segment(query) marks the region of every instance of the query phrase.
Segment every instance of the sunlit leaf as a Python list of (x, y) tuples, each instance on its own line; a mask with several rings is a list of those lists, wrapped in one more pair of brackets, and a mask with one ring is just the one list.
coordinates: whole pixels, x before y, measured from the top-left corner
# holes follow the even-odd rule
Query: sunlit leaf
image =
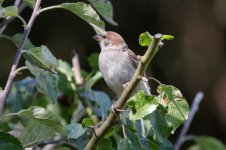
[(68, 80), (71, 81), (74, 76), (73, 73), (71, 65), (67, 62), (60, 59), (58, 61), (58, 65), (57, 70), (62, 73), (66, 75)]
[(45, 139), (53, 137), (55, 133), (62, 133), (63, 131), (63, 126), (60, 122), (60, 119), (54, 114), (48, 111), (47, 111), (43, 108), (35, 106), (31, 106), (29, 109), (23, 110), (17, 113), (12, 114), (8, 114), (3, 117), (5, 117), (13, 115), (17, 115), (25, 120), (26, 120), (26, 128), (23, 130), (21, 135), (20, 138), (19, 138), (22, 143), (24, 147), (26, 147), (34, 145), (39, 142)]
[(117, 150), (133, 150), (134, 149), (131, 141), (126, 137), (119, 142)]
[(66, 134), (68, 138), (76, 139), (78, 138), (85, 133), (86, 130), (83, 128), (81, 124), (76, 123), (72, 123), (68, 125), (66, 125), (64, 131), (65, 129), (65, 134)]
[(161, 100), (159, 101), (164, 101), (165, 105), (166, 103), (167, 110), (166, 119), (168, 123), (173, 129), (172, 133), (182, 124), (183, 124), (186, 119), (188, 118), (189, 110), (189, 106), (186, 100), (182, 95), (180, 91), (180, 90), (175, 87), (170, 85), (165, 85), (163, 84), (158, 87), (158, 93), (160, 94)]
[(27, 50), (24, 50), (22, 51), (23, 55), (32, 65), (37, 66), (43, 69), (48, 70), (52, 70), (54, 68), (55, 70), (58, 66), (59, 65), (57, 60), (49, 50), (46, 46), (40, 46), (42, 47), (38, 47)]
[(87, 58), (88, 60), (89, 65), (93, 70), (97, 71), (95, 70), (99, 70), (98, 62), (98, 58), (99, 54), (97, 53), (93, 53)]
[(222, 142), (217, 139), (213, 137), (205, 136), (197, 136), (199, 137), (194, 137), (194, 141), (195, 140), (197, 144), (190, 147), (189, 150), (214, 150), (212, 149), (217, 150), (225, 150), (226, 148), (226, 147)]
[[(22, 38), (22, 34), (20, 33), (18, 33), (12, 36), (12, 40), (15, 44), (18, 48), (20, 42)], [(35, 47), (29, 39), (27, 39), (24, 46), (24, 49), (31, 49)]]
[(5, 18), (9, 16), (17, 16), (18, 14), (18, 10), (16, 6), (10, 6), (3, 8), (1, 5), (0, 8), (0, 18)]
[(131, 111), (135, 111), (135, 115), (133, 112), (130, 112), (130, 119), (133, 120), (137, 120), (142, 118), (150, 114), (155, 111), (158, 105), (156, 97), (151, 95), (146, 95), (145, 96), (144, 91), (139, 91), (138, 93), (128, 100), (128, 106), (133, 110)]
[(82, 121), (82, 126), (85, 127), (89, 127), (94, 125), (94, 121), (93, 123), (92, 119), (88, 118), (84, 118)]
[(0, 133), (0, 149), (3, 150), (24, 150), (24, 149), (21, 143), (18, 139), (11, 135), (7, 133), (1, 132)]
[(103, 21), (100, 18), (96, 12), (90, 5), (82, 2), (79, 2), (75, 3), (64, 3), (59, 6), (65, 9), (70, 11), (78, 16), (90, 24), (94, 29), (97, 33), (98, 34), (102, 35), (105, 34), (105, 25)]
[(142, 33), (139, 37), (139, 44), (142, 46), (149, 46), (153, 39), (153, 36), (148, 33), (149, 32), (146, 32)]
[(97, 11), (105, 20), (113, 25), (118, 25), (117, 22), (116, 23), (113, 19), (113, 10), (112, 3), (110, 1), (106, 0), (89, 0), (89, 1), (91, 4)]
[(174, 36), (170, 35), (163, 35), (161, 39), (162, 40), (173, 40), (174, 38)]

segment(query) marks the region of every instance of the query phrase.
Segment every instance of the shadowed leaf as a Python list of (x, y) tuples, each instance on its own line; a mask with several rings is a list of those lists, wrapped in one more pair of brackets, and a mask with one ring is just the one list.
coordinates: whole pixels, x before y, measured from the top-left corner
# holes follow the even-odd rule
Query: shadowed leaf
[(119, 25), (117, 23), (117, 22), (114, 21), (113, 16), (113, 10), (112, 3), (110, 1), (106, 0), (89, 0), (89, 1), (91, 4), (104, 19), (109, 23), (115, 26)]
[(47, 70), (52, 70), (54, 68), (55, 70), (58, 66), (59, 65), (57, 60), (49, 50), (46, 46), (42, 46), (40, 47), (36, 47), (28, 50), (24, 50), (22, 51), (23, 55), (26, 59), (27, 60), (33, 65), (41, 68)]
[(96, 12), (91, 6), (91, 5), (81, 2), (78, 2), (76, 3), (64, 3), (60, 5), (60, 7), (70, 11), (78, 16), (90, 24), (94, 29), (97, 33), (98, 34), (102, 35), (105, 34), (105, 25), (103, 21), (100, 18)]
[(65, 127), (64, 131), (68, 138), (76, 139), (78, 138), (85, 133), (86, 130), (83, 128), (81, 124), (76, 123), (72, 123), (66, 126)]
[(3, 150), (24, 150), (24, 148), (23, 148), (21, 143), (18, 139), (11, 135), (7, 133), (1, 132), (0, 133), (0, 149)]

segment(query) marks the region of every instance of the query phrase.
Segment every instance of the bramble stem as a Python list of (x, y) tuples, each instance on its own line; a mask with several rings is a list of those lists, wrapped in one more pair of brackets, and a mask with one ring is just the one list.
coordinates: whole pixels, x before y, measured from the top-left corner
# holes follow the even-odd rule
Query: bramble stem
[[(153, 41), (148, 48), (144, 56), (143, 55), (141, 61), (139, 64), (137, 68), (135, 73), (134, 73), (133, 77), (129, 83), (129, 84), (124, 90), (122, 94), (115, 105), (116, 105), (116, 108), (121, 109), (127, 101), (128, 99), (131, 95), (133, 91), (133, 90), (137, 85), (139, 81), (139, 77), (144, 75), (145, 72), (150, 62), (158, 50), (158, 46), (161, 41), (162, 35), (163, 34), (156, 34)], [(91, 139), (87, 145), (86, 144), (85, 150), (92, 150), (96, 149), (97, 146), (106, 133), (108, 129), (110, 129), (112, 125), (117, 118), (119, 114), (120, 113), (116, 111), (115, 113), (111, 112), (110, 113), (106, 120), (101, 127), (96, 129), (95, 131), (95, 135), (93, 135)]]
[(24, 30), (22, 38), (19, 45), (16, 53), (14, 59), (8, 79), (4, 89), (0, 94), (0, 116), (2, 113), (2, 111), (4, 107), (5, 100), (11, 86), (16, 74), (16, 70), (21, 56), (24, 45), (27, 39), (30, 32), (32, 26), (34, 22), (36, 17), (37, 17), (39, 8), (42, 0), (36, 0), (36, 3), (30, 19), (28, 23), (24, 28)]

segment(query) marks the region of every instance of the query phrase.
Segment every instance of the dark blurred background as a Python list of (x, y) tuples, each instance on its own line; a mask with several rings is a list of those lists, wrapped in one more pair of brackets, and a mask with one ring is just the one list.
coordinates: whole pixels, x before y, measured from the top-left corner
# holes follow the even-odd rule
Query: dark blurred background
[[(209, 135), (217, 137), (226, 143), (226, 72), (225, 51), (226, 53), (226, 0), (173, 0), (169, 1), (163, 0), (111, 0), (114, 7), (114, 19), (118, 22), (119, 26), (114, 27), (106, 22), (106, 30), (112, 30), (121, 34), (131, 49), (141, 56), (147, 48), (139, 46), (138, 40), (139, 35), (144, 31), (148, 31), (152, 34), (159, 33), (175, 35), (174, 41), (167, 41), (162, 49), (157, 54), (153, 60), (148, 71), (154, 77), (166, 84), (171, 84), (179, 88), (187, 100), (191, 104), (193, 98), (198, 91), (203, 91), (206, 97), (201, 104), (199, 111), (194, 120), (189, 133), (200, 135)], [(87, 23), (71, 13), (65, 10), (58, 9), (43, 13), (36, 20), (31, 31), (29, 38), (36, 46), (47, 45), (56, 57), (71, 62), (71, 50), (74, 49), (79, 53), (82, 69), (90, 70), (86, 59), (91, 53), (100, 51), (98, 44), (91, 38), (95, 33), (93, 29)], [(8, 76), (16, 50), (15, 46), (8, 40), (0, 38), (0, 87), (4, 86)], [(10, 36), (23, 31), (21, 24), (18, 20), (14, 20), (7, 28), (4, 33)], [(58, 1), (46, 0), (42, 3), (42, 7), (58, 4), (65, 2), (77, 2), (75, 1), (56, 0)], [(104, 90), (112, 96), (113, 95), (102, 80), (95, 88)], [(27, 20), (30, 17), (31, 9), (27, 8), (20, 14)], [(26, 74), (22, 74), (17, 76), (16, 80), (23, 78)], [(21, 58), (20, 65), (24, 65), (24, 60)], [(172, 138), (174, 139), (179, 132), (179, 129)], [(9, 0), (7, 3), (14, 2)]]

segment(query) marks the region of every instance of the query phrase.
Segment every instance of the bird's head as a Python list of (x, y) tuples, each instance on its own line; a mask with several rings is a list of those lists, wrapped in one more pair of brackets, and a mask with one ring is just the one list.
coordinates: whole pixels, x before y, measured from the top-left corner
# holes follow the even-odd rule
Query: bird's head
[(121, 49), (126, 46), (127, 46), (123, 38), (117, 33), (112, 31), (107, 31), (105, 35), (97, 35), (93, 37), (95, 40), (99, 42), (101, 49), (102, 50), (113, 50), (111, 49), (116, 50)]

